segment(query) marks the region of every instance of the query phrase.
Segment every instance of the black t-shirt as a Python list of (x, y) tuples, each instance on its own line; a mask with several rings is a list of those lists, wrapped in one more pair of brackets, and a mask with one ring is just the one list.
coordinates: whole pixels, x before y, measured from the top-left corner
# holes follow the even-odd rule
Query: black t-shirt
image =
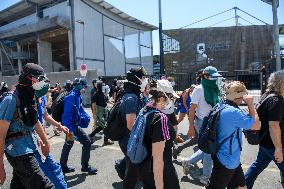
[[(172, 160), (172, 153), (173, 141), (175, 138), (175, 131), (171, 124), (170, 125), (166, 115), (162, 113), (152, 113), (154, 114), (150, 114), (147, 118), (147, 126), (145, 134), (144, 141), (146, 145), (148, 151), (149, 157), (152, 157), (152, 143), (163, 141), (166, 141), (165, 145), (164, 154), (164, 159), (165, 165), (163, 166), (167, 166), (167, 162), (171, 162)], [(147, 108), (147, 112), (154, 109), (155, 108), (149, 107), (145, 107)]]
[(108, 106), (107, 105), (107, 98), (104, 94), (103, 92), (97, 92), (92, 96), (91, 103), (94, 103), (95, 101), (96, 105), (104, 107)]
[(170, 126), (177, 126), (178, 125), (178, 121), (176, 116), (174, 112), (171, 114), (167, 114), (168, 119)]
[[(282, 96), (278, 95), (276, 96), (270, 97), (266, 100), (263, 103), (259, 108), (258, 113), (261, 123), (260, 137), (263, 138), (260, 142), (260, 146), (262, 146), (266, 148), (275, 148), (270, 136), (269, 127), (269, 121), (280, 121), (281, 135), (282, 145), (284, 141), (284, 109), (283, 105), (284, 101)], [(270, 94), (269, 93), (266, 93), (260, 98), (263, 99)]]

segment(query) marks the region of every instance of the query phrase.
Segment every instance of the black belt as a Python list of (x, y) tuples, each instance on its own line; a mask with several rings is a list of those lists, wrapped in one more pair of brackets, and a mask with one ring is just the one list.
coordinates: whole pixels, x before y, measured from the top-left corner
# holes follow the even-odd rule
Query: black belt
[(26, 136), (30, 135), (30, 132), (26, 131), (24, 132), (18, 132), (8, 133), (6, 136), (6, 140), (9, 140), (14, 138)]

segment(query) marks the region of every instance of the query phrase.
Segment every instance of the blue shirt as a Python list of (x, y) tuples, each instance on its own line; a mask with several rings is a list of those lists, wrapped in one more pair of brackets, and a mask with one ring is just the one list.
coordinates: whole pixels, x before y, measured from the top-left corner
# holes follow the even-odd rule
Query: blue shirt
[(66, 126), (69, 130), (71, 132), (75, 132), (76, 128), (79, 126), (81, 122), (80, 122), (82, 115), (88, 116), (88, 115), (83, 108), (82, 103), (82, 98), (80, 93), (81, 92), (74, 89), (73, 89), (71, 93), (64, 98), (64, 111), (62, 115), (62, 124)]
[(41, 98), (41, 103), (38, 102), (38, 118), (42, 125), (43, 123), (43, 119), (45, 111), (46, 102), (46, 98), (47, 97), (43, 96), (39, 98)]
[(37, 144), (37, 139), (36, 134), (34, 130), (35, 126), (31, 127), (28, 127), (24, 125), (23, 124), (20, 120), (13, 120), (13, 117), (16, 110), (16, 99), (13, 95), (9, 95), (4, 98), (0, 105), (0, 120), (2, 120), (6, 121), (10, 123), (8, 131), (8, 133), (17, 132), (29, 132), (30, 134), (25, 136), (21, 136), (16, 138), (12, 138), (5, 141), (5, 150), (9, 155), (14, 157), (21, 156), (26, 154), (33, 153), (36, 151), (37, 147), (36, 142)]
[[(220, 115), (220, 119), (218, 124), (217, 127), (217, 140), (219, 144), (226, 138), (230, 136), (235, 131), (239, 130), (239, 136), (241, 144), (242, 144), (242, 128), (247, 129), (251, 128), (251, 125), (252, 127), (254, 121), (252, 117), (245, 114), (244, 112), (237, 108), (232, 106), (226, 105), (227, 107), (221, 111)], [(230, 139), (226, 140), (224, 144), (222, 145), (221, 146), (217, 153), (218, 160), (227, 168), (229, 169), (233, 169), (237, 168), (240, 164), (240, 157), (241, 153), (240, 148), (237, 137), (237, 132), (236, 132), (233, 137), (232, 148), (232, 156), (230, 153)]]

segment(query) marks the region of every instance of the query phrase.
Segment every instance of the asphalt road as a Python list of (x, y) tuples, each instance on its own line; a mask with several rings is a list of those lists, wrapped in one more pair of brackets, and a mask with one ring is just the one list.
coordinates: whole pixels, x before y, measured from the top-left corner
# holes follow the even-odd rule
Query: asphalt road
[[(117, 143), (111, 146), (102, 146), (103, 142), (102, 138), (94, 143), (92, 147), (90, 163), (98, 168), (98, 174), (90, 176), (86, 174), (81, 173), (80, 169), (81, 151), (82, 146), (78, 143), (74, 144), (70, 154), (68, 163), (76, 168), (76, 172), (65, 175), (66, 180), (69, 188), (76, 189), (122, 189), (122, 182), (119, 178), (114, 168), (114, 162), (123, 156)], [(283, 188), (280, 182), (280, 173), (275, 164), (271, 163), (268, 167), (258, 178), (255, 183), (254, 189), (279, 189)], [(181, 164), (181, 160), (191, 155), (194, 151), (194, 146), (184, 150), (174, 162), (180, 182), (181, 189), (193, 189), (202, 188), (202, 185), (196, 180), (190, 177), (183, 175)], [(258, 151), (257, 146), (251, 146), (244, 141), (242, 156), (242, 163), (245, 171), (256, 158), (257, 152)], [(48, 135), (52, 144), (51, 151), (56, 160), (59, 160), (63, 144), (64, 144), (64, 135), (58, 136), (54, 136), (51, 128), (46, 129), (50, 134)], [(12, 174), (12, 169), (7, 160), (4, 160), (7, 175), (7, 179), (1, 189), (8, 189)], [(188, 123), (186, 118), (179, 126), (179, 132), (186, 135)], [(86, 129), (86, 132), (90, 133), (92, 128), (90, 127)], [(87, 109), (89, 113), (91, 109)], [(198, 167), (202, 167), (200, 163)], [(224, 179), (226, 179), (226, 175), (224, 175)]]

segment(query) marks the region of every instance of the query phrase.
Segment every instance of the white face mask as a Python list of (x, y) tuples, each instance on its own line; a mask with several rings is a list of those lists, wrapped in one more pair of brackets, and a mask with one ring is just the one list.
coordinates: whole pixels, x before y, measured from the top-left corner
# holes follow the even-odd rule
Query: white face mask
[(142, 80), (142, 82), (140, 86), (140, 91), (143, 92), (144, 92), (146, 87), (148, 83), (148, 78), (144, 78), (146, 79)]
[(175, 105), (174, 107), (174, 102), (171, 100), (169, 100), (167, 105), (165, 106), (163, 110), (161, 110), (163, 113), (168, 114), (172, 114), (174, 111)]
[(47, 83), (43, 80), (38, 82), (37, 82), (32, 85), (33, 89), (39, 91), (37, 90), (41, 90), (46, 84)]

